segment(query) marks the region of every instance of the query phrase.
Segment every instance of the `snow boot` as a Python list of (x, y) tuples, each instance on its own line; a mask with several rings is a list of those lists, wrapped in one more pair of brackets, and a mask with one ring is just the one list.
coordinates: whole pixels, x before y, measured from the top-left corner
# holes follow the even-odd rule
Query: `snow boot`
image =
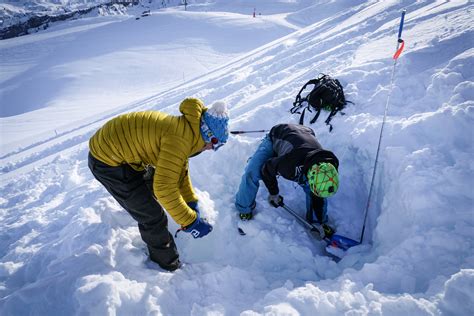
[(256, 207), (256, 201), (254, 201), (250, 207), (251, 209), (250, 213), (240, 213), (239, 215), (240, 219), (244, 221), (249, 220), (251, 220), (253, 217), (253, 211)]

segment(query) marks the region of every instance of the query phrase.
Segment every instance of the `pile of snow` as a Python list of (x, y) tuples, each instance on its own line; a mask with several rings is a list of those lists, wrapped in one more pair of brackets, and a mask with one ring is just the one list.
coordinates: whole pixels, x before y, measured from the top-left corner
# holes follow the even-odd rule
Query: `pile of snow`
[[(472, 5), (467, 1), (432, 3), (414, 1), (404, 2), (320, 1), (321, 11), (312, 19), (303, 19), (317, 12), (312, 1), (288, 1), (287, 12), (258, 18), (236, 13), (246, 1), (237, 1), (231, 13), (220, 13), (229, 2), (218, 1), (190, 6), (188, 13), (169, 9), (157, 19), (125, 19), (95, 20), (0, 43), (2, 54), (24, 57), (25, 65), (20, 66), (17, 60), (0, 59), (8, 71), (1, 71), (2, 108), (16, 114), (1, 118), (2, 138), (0, 216), (0, 315), (39, 314), (84, 314), (245, 315), (268, 314), (303, 315), (379, 314), (384, 315), (471, 315), (474, 311), (474, 195), (473, 134), (474, 98)], [(341, 185), (337, 195), (329, 199), (329, 216), (341, 235), (359, 239), (384, 111), (388, 96), (401, 9), (407, 9), (404, 33), (406, 48), (397, 63), (375, 185), (363, 244), (353, 248), (337, 263), (324, 254), (324, 243), (316, 241), (287, 212), (266, 205), (267, 190), (262, 186), (257, 197), (257, 211), (253, 220), (241, 223), (232, 204), (248, 157), (252, 155), (263, 135), (234, 136), (218, 152), (206, 152), (190, 160), (190, 170), (203, 213), (215, 227), (212, 233), (198, 241), (183, 232), (175, 239), (185, 266), (174, 273), (164, 272), (149, 260), (134, 221), (94, 179), (87, 168), (88, 139), (103, 123), (120, 112), (151, 109), (177, 114), (179, 102), (188, 95), (202, 98), (206, 104), (223, 99), (230, 107), (231, 130), (267, 129), (277, 123), (298, 121), (288, 111), (300, 86), (320, 72), (332, 74), (343, 83), (349, 104), (345, 115), (333, 118), (334, 131), (329, 133), (322, 116), (313, 127), (322, 145), (339, 156)], [(177, 55), (171, 63), (191, 67), (185, 60), (203, 47), (212, 47), (215, 52), (201, 55), (213, 68), (159, 90), (136, 89), (147, 98), (97, 110), (94, 98), (105, 100), (94, 88), (111, 97), (124, 95), (107, 82), (128, 73), (127, 67), (146, 67), (153, 59), (144, 57), (144, 51), (175, 54), (182, 45), (194, 53)], [(59, 93), (68, 77), (82, 91), (92, 91), (90, 100), (80, 105), (94, 116), (81, 115), (65, 106), (66, 95)], [(140, 40), (142, 34), (159, 25), (167, 41), (184, 20), (189, 22), (189, 32), (179, 36), (175, 46)], [(291, 182), (280, 180), (281, 193), (290, 207), (303, 215), (305, 194)], [(40, 47), (44, 57), (57, 55), (60, 59), (43, 68), (34, 58), (27, 70), (30, 47)], [(70, 125), (54, 135), (43, 125), (40, 113), (48, 113), (50, 122), (61, 121)], [(41, 109), (32, 112), (33, 101), (23, 103), (23, 111), (15, 110), (24, 96), (43, 100)], [(181, 72), (181, 68), (155, 64), (156, 73)], [(130, 29), (134, 29), (116, 45), (104, 40)], [(128, 63), (116, 56), (122, 51), (139, 56)], [(135, 76), (133, 84), (143, 87), (152, 76)], [(93, 48), (78, 50), (85, 41), (97, 43)], [(33, 84), (23, 84), (28, 76), (38, 76)], [(234, 37), (218, 37), (223, 28)], [(256, 1), (259, 7), (273, 9), (263, 1)], [(34, 137), (36, 129), (46, 132), (42, 137)], [(179, 227), (170, 218), (170, 232)], [(235, 58), (225, 63), (216, 55)], [(252, 29), (258, 39), (249, 44)], [(247, 236), (239, 236), (237, 226), (245, 230)], [(48, 93), (37, 87), (43, 81)], [(80, 40), (72, 46), (71, 36)], [(78, 119), (67, 118), (60, 110)], [(2, 102), (6, 95), (12, 102)], [(24, 89), (11, 90), (22, 84)], [(272, 32), (259, 32), (266, 27)]]

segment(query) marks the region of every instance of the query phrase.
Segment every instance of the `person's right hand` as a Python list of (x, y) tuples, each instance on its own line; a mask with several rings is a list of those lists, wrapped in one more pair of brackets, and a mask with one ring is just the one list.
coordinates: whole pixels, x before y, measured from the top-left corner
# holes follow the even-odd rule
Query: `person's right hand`
[(268, 197), (268, 201), (273, 207), (277, 208), (283, 205), (283, 197), (277, 194), (275, 195), (269, 195)]

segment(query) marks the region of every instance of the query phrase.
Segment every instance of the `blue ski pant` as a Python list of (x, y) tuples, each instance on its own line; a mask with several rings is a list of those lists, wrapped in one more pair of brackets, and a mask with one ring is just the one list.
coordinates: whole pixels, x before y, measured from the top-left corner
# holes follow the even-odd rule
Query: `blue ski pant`
[(253, 156), (249, 159), (240, 183), (235, 202), (236, 207), (240, 213), (249, 213), (252, 211), (252, 207), (255, 203), (256, 196), (259, 188), (259, 182), (262, 178), (261, 169), (266, 161), (274, 156), (273, 149), (273, 145), (268, 134), (266, 136), (257, 149)]

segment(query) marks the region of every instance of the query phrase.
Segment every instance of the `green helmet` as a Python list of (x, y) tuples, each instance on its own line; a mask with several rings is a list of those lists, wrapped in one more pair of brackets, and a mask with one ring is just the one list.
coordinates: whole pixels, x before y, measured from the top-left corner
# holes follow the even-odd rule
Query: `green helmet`
[(336, 193), (339, 186), (339, 182), (338, 173), (335, 167), (330, 163), (320, 163), (318, 164), (314, 164), (309, 170), (307, 174), (309, 185), (312, 192), (317, 196), (324, 198), (329, 197)]

